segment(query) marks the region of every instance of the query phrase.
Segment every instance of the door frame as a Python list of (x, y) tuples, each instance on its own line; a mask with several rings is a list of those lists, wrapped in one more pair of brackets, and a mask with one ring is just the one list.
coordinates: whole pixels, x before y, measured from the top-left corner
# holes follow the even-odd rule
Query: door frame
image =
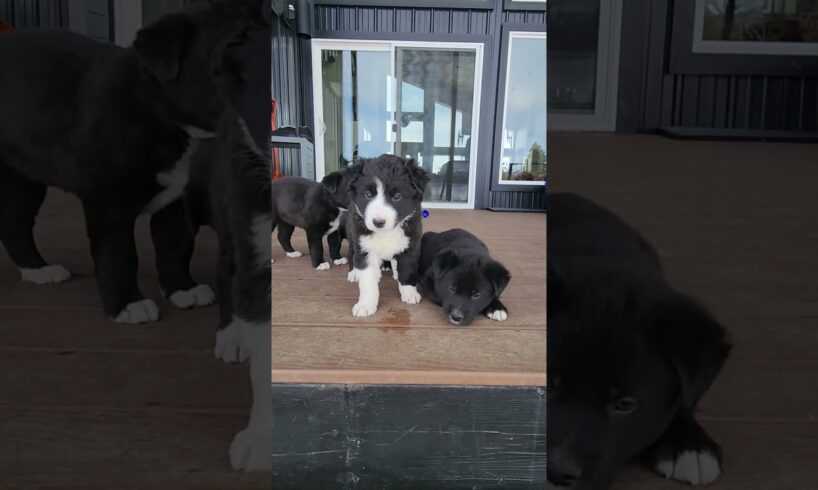
[[(476, 200), (477, 164), (480, 124), (480, 113), (482, 97), (483, 72), (485, 49), (484, 43), (472, 42), (386, 40), (372, 40), (317, 38), (310, 41), (312, 66), (313, 112), (315, 127), (315, 168), (316, 181), (320, 181), (325, 176), (324, 159), (324, 145), (323, 140), (325, 129), (323, 118), (323, 85), (321, 61), (321, 49), (348, 50), (364, 50), (390, 52), (390, 66), (394, 84), (396, 69), (396, 48), (462, 49), (475, 51), (474, 89), (471, 132), (471, 142), (469, 158), (469, 171), (468, 200), (464, 203), (424, 202), (423, 207), (431, 209), (443, 208), (458, 209), (474, 209)], [(397, 108), (397, 91), (394, 85), (391, 90), (392, 108)]]
[(617, 107), (622, 21), (623, 0), (599, 0), (599, 31), (597, 46), (597, 56), (595, 98), (595, 105), (594, 112), (586, 114), (552, 111), (549, 120), (549, 127), (556, 131), (591, 131), (612, 132), (616, 130)]

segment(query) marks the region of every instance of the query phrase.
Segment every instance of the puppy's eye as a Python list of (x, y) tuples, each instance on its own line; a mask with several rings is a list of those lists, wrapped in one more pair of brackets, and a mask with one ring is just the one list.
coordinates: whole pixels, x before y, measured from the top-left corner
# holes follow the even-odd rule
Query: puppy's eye
[(478, 291), (474, 291), (471, 296), (472, 299), (478, 299), (483, 295)]
[(454, 293), (455, 293), (457, 289), (455, 285), (449, 285), (448, 288), (449, 292)]
[(365, 195), (366, 198), (371, 200), (374, 197), (372, 193), (373, 192), (367, 191), (366, 190)]
[(610, 408), (611, 412), (615, 415), (627, 415), (637, 410), (639, 406), (637, 400), (632, 397), (627, 396), (623, 396), (616, 399), (611, 402)]
[(395, 193), (392, 197), (393, 201), (400, 201), (402, 197), (400, 193)]

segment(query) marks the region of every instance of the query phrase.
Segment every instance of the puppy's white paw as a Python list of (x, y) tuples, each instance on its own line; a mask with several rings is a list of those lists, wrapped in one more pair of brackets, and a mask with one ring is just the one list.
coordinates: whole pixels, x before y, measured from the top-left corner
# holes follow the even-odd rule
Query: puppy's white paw
[(679, 454), (674, 458), (661, 459), (656, 464), (654, 468), (658, 473), (667, 479), (671, 479), (693, 485), (707, 485), (718, 479), (722, 472), (721, 465), (717, 456), (705, 448), (700, 451), (685, 451)]
[(303, 255), (302, 253), (298, 251), (293, 251), (295, 252), (286, 252), (286, 256), (290, 258), (297, 258), (302, 256)]
[(182, 290), (174, 292), (168, 299), (177, 307), (182, 309), (186, 309), (199, 306), (205, 306), (214, 303), (215, 299), (215, 295), (213, 291), (208, 285), (200, 284), (188, 290)]
[(246, 472), (272, 472), (272, 427), (264, 424), (252, 424), (235, 435), (229, 449), (229, 455), (232, 468), (237, 471), (242, 470)]
[(322, 271), (323, 270), (329, 270), (331, 267), (329, 263), (327, 262), (323, 262), (316, 267), (316, 270)]
[(500, 322), (507, 320), (508, 316), (508, 312), (502, 309), (498, 309), (488, 313), (487, 316), (489, 319)]
[(348, 264), (348, 259), (346, 258), (339, 258), (341, 259), (337, 259), (333, 260), (333, 263), (336, 265), (344, 265)]
[(242, 347), (242, 327), (238, 322), (233, 321), (226, 327), (217, 331), (214, 352), (215, 357), (229, 363), (238, 363), (245, 362), (250, 356), (250, 351)]
[(71, 273), (61, 265), (48, 265), (41, 268), (31, 269), (27, 269), (23, 268), (19, 269), (22, 281), (40, 285), (61, 283), (71, 279)]
[(352, 311), (354, 317), (360, 318), (367, 317), (373, 315), (377, 310), (377, 304), (366, 302), (360, 301), (354, 305)]
[(417, 304), (421, 302), (421, 295), (417, 290), (416, 286), (406, 285), (400, 285), (399, 288), (401, 299), (404, 303), (411, 304)]
[(347, 278), (348, 282), (354, 283), (358, 282), (359, 278), (359, 274), (357, 270), (358, 269), (353, 269), (348, 272)]
[(153, 322), (157, 321), (159, 317), (159, 308), (153, 300), (149, 299), (145, 299), (128, 304), (116, 317), (112, 318), (115, 323), (128, 324), (139, 324)]
[(397, 264), (397, 260), (392, 260), (391, 262), (392, 276), (395, 281), (399, 281), (399, 277)]

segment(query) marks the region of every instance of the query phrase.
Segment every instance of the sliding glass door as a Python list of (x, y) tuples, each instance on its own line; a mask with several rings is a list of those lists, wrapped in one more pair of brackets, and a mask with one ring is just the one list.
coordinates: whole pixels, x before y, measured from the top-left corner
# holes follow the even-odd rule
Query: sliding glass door
[(387, 153), (414, 159), (432, 176), (423, 203), (432, 207), (474, 207), (474, 152), (476, 148), (477, 110), (479, 95), (479, 67), (482, 49), (479, 45), (375, 42), (370, 43), (318, 40), (313, 42), (314, 91), (321, 96), (316, 98), (316, 124), (318, 131), (316, 145), (317, 173), (320, 177), (365, 157), (374, 157)]

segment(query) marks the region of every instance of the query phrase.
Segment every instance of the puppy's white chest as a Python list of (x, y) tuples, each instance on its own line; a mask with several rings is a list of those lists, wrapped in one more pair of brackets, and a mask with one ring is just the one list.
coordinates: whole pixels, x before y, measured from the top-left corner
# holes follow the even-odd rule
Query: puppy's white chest
[(157, 183), (165, 188), (153, 196), (143, 209), (143, 213), (151, 214), (160, 210), (177, 199), (181, 196), (188, 182), (192, 157), (198, 147), (199, 140), (195, 138), (191, 138), (187, 149), (181, 157), (172, 168), (166, 171), (157, 173), (156, 178)]
[(389, 260), (406, 250), (409, 246), (409, 237), (405, 234), (403, 229), (399, 227), (390, 231), (374, 233), (370, 235), (361, 237), (360, 242), (362, 249), (370, 255), (382, 260)]
[(334, 220), (330, 222), (330, 229), (325, 233), (328, 234), (326, 235), (331, 234), (339, 229), (341, 221), (344, 216), (345, 210), (339, 208), (339, 212), (338, 216)]

